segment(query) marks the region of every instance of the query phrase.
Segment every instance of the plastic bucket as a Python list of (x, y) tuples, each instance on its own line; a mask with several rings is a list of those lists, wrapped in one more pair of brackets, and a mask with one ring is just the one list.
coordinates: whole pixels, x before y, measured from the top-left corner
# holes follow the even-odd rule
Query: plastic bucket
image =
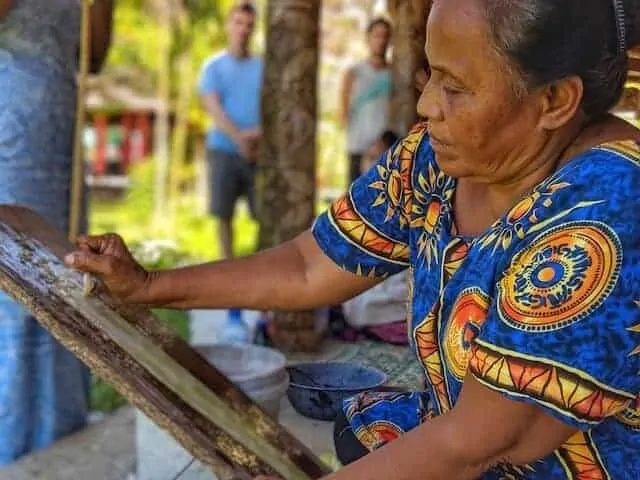
[(289, 377), (285, 374), (285, 380), (278, 385), (258, 390), (249, 391), (245, 391), (249, 397), (264, 409), (268, 414), (277, 419), (280, 411), (281, 400), (285, 395), (289, 386)]
[(285, 368), (286, 358), (279, 352), (273, 349), (254, 345), (242, 345), (217, 344), (196, 347), (197, 351), (257, 403), (273, 416), (277, 417), (280, 406), (280, 400), (286, 393), (289, 383), (289, 376)]

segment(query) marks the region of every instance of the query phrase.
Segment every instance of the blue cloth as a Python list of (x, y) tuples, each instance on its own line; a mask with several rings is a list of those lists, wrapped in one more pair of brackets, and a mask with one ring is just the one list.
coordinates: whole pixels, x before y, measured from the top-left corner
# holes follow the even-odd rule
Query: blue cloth
[[(0, 93), (0, 137), (0, 204), (22, 204), (35, 210), (61, 229), (67, 230), (76, 95), (75, 70), (79, 33), (80, 3), (72, 0), (18, 0), (6, 20), (0, 23)], [(4, 293), (0, 293), (0, 464), (7, 464), (23, 455), (48, 446), (59, 438), (85, 426), (88, 409), (90, 378), (88, 370), (70, 353), (51, 337), (27, 312)]]
[(482, 479), (567, 479), (590, 478), (621, 480), (640, 477), (640, 374), (640, 231), (640, 211), (637, 198), (640, 181), (640, 148), (633, 142), (618, 142), (593, 148), (568, 163), (534, 189), (482, 235), (468, 239), (456, 234), (452, 204), (457, 181), (440, 171), (423, 125), (384, 155), (377, 166), (353, 184), (349, 192), (316, 221), (313, 231), (319, 245), (338, 265), (359, 275), (386, 276), (411, 266), (413, 278), (410, 318), (410, 343), (424, 369), (429, 389), (421, 395), (357, 397), (346, 402), (345, 411), (359, 440), (370, 449), (378, 448), (433, 416), (443, 415), (455, 406), (466, 374), (472, 374), (481, 384), (513, 400), (531, 403), (578, 430), (577, 434), (550, 456), (526, 467), (502, 465), (485, 474)]
[[(228, 53), (224, 52), (208, 60), (202, 70), (199, 88), (201, 96), (213, 93), (217, 95), (224, 111), (232, 123), (242, 130), (255, 128), (260, 125), (260, 110), (263, 63), (261, 59), (254, 57), (239, 59)], [(238, 154), (238, 146), (224, 133), (219, 129), (214, 127), (209, 132), (207, 138), (207, 147), (211, 150), (219, 150), (227, 153)]]

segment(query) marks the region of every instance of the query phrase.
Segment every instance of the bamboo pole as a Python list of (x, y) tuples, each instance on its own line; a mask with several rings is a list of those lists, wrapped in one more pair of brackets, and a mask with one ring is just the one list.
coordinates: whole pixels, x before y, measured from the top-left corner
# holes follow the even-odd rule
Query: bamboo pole
[(79, 233), (82, 210), (84, 179), (84, 151), (82, 143), (86, 112), (86, 93), (89, 68), (91, 36), (90, 19), (90, 11), (93, 0), (82, 0), (80, 53), (76, 108), (76, 120), (74, 134), (74, 141), (72, 165), (72, 176), (71, 180), (68, 234), (71, 241), (75, 240)]

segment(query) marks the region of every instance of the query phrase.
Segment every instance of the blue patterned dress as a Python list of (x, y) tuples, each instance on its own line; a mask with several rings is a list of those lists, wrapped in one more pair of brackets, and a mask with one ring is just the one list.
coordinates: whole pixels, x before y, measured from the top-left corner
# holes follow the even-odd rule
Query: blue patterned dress
[(419, 127), (381, 159), (377, 166), (352, 186), (349, 193), (316, 221), (313, 232), (321, 248), (341, 267), (360, 275), (385, 276), (410, 267), (413, 273), (409, 339), (427, 378), (427, 391), (404, 394), (364, 394), (346, 402), (345, 411), (358, 438), (370, 450), (378, 448), (428, 419), (446, 413), (456, 404), (465, 376), (469, 373), (484, 385), (514, 400), (534, 404), (580, 431), (550, 456), (528, 466), (502, 465), (485, 474), (482, 479), (619, 479), (640, 479), (640, 267), (640, 150), (634, 142), (607, 143), (578, 156), (535, 188), (478, 238), (457, 236), (451, 204), (457, 181), (440, 171), (423, 125)]
[[(0, 204), (23, 204), (35, 210), (60, 228), (67, 230), (76, 94), (75, 75), (79, 42), (80, 0), (18, 0), (4, 21), (0, 20), (0, 148)], [(0, 463), (6, 464), (28, 452), (48, 446), (57, 438), (75, 431), (85, 425), (88, 403), (89, 374), (81, 363), (62, 347), (20, 307), (0, 292)]]

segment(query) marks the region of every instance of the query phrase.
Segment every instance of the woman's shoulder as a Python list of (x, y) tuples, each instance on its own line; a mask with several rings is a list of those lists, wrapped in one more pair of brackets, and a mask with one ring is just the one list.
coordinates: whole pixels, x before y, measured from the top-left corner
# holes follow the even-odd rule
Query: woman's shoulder
[[(615, 164), (619, 163), (621, 167), (634, 171), (640, 170), (640, 135), (638, 140), (622, 140), (603, 143), (592, 148), (588, 155), (595, 156), (604, 161), (608, 161)], [(595, 162), (599, 165), (601, 163)]]
[[(550, 238), (582, 238), (597, 230), (600, 239), (609, 238), (616, 247), (610, 253), (618, 251), (618, 247), (627, 251), (636, 251), (640, 242), (640, 208), (637, 208), (640, 196), (640, 147), (633, 141), (605, 143), (589, 149), (562, 167), (535, 188), (532, 192), (517, 203), (494, 225), (477, 240), (482, 249), (492, 248), (492, 252), (501, 247), (514, 253)], [(593, 245), (603, 243), (598, 240)]]
[(633, 140), (624, 140), (604, 143), (594, 146), (560, 168), (553, 177), (562, 179), (572, 185), (580, 187), (580, 192), (600, 193), (619, 197), (630, 196), (634, 199), (638, 198), (638, 188), (640, 184), (640, 144)]

